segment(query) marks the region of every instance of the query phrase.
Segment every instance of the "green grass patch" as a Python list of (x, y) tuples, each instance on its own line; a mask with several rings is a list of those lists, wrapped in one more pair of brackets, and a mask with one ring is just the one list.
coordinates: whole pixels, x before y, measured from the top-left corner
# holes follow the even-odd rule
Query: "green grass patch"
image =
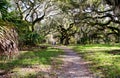
[(90, 45), (80, 45), (72, 46), (72, 48), (78, 52), (86, 61), (90, 61), (91, 64), (90, 65), (91, 70), (95, 73), (98, 74), (96, 73), (101, 73), (103, 74), (99, 74), (105, 78), (120, 78), (120, 46), (118, 44), (114, 45), (96, 44), (91, 45), (93, 44)]
[[(16, 72), (18, 76), (18, 73), (20, 77), (21, 73), (23, 75), (24, 73), (24, 78), (31, 78), (27, 76), (31, 76), (29, 75), (33, 76), (36, 72), (32, 70), (35, 68), (39, 68), (37, 69), (42, 68), (46, 68), (51, 66), (53, 62), (51, 62), (55, 59), (57, 61), (56, 64), (60, 64), (62, 62), (58, 60), (60, 59), (56, 59), (59, 55), (63, 54), (63, 51), (59, 50), (61, 49), (57, 49), (49, 47), (46, 49), (44, 49), (40, 50), (40, 49), (33, 51), (21, 51), (19, 56), (15, 59), (11, 60), (6, 60), (6, 62), (2, 62), (4, 61), (0, 60), (0, 70), (5, 70), (11, 72)], [(26, 70), (24, 71), (23, 71), (21, 70)], [(29, 71), (25, 71), (27, 70)]]

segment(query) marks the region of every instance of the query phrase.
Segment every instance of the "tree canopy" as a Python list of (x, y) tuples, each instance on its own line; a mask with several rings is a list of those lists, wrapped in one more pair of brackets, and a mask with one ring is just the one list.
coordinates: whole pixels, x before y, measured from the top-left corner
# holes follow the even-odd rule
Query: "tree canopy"
[[(25, 41), (30, 40), (27, 38), (31, 38), (30, 42), (33, 41), (35, 41), (34, 38), (32, 40), (33, 34), (34, 33), (40, 34), (38, 35), (41, 36), (44, 41), (46, 37), (46, 36), (51, 33), (57, 33), (58, 42), (62, 44), (68, 44), (73, 41), (71, 40), (74, 38), (75, 38), (77, 42), (90, 43), (96, 41), (94, 40), (104, 39), (102, 40), (104, 41), (108, 39), (112, 36), (116, 38), (118, 40), (114, 42), (119, 42), (119, 23), (120, 25), (119, 16), (119, 0), (75, 0), (77, 1), (71, 0), (16, 0), (10, 1), (4, 0), (0, 2), (0, 10), (3, 20), (5, 17), (7, 21), (14, 23), (19, 35), (20, 35), (20, 39), (26, 39)], [(25, 36), (29, 34), (30, 34), (29, 37)], [(107, 38), (102, 39), (104, 38), (102, 37), (106, 37)]]

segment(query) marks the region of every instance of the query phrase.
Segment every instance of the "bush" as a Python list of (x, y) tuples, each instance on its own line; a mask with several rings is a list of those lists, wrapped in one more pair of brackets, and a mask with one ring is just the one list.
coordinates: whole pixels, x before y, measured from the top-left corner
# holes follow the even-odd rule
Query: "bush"
[(33, 46), (38, 44), (42, 42), (43, 38), (44, 37), (40, 36), (37, 32), (29, 32), (22, 37), (22, 42), (24, 42), (24, 45), (33, 45)]

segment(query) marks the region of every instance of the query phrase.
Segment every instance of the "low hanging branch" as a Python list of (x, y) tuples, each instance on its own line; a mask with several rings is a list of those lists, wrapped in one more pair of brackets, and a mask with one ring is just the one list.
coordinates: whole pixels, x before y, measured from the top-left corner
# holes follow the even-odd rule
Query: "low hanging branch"
[(120, 15), (120, 0), (105, 0), (105, 2), (109, 5), (113, 6), (114, 8), (114, 10), (113, 10), (115, 14), (116, 15)]
[(7, 24), (4, 26), (5, 25), (0, 25), (0, 56), (4, 56), (11, 57), (16, 56), (14, 55), (18, 54), (18, 41), (17, 34), (14, 28), (7, 25)]

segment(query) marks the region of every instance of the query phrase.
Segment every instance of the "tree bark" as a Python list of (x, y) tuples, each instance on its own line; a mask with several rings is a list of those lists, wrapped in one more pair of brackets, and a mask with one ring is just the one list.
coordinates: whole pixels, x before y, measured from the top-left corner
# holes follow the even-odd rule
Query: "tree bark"
[(60, 39), (60, 44), (64, 44), (64, 38), (62, 36)]
[(70, 38), (66, 37), (65, 40), (65, 45), (69, 45), (69, 42)]

